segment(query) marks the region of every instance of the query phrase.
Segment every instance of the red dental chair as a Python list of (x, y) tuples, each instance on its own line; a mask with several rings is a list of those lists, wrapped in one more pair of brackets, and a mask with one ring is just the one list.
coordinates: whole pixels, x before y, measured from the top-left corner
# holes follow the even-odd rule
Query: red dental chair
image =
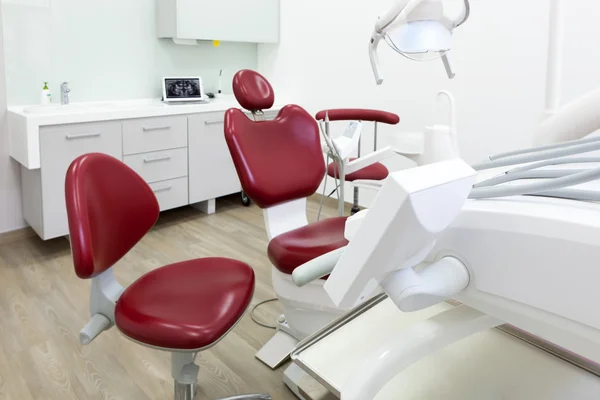
[[(215, 345), (235, 326), (249, 306), (253, 294), (255, 281), (253, 269), (245, 263), (227, 258), (206, 258), (185, 261), (161, 267), (147, 273), (125, 289), (116, 281), (112, 267), (130, 251), (154, 225), (159, 215), (159, 207), (153, 192), (140, 176), (119, 160), (104, 154), (87, 154), (76, 159), (68, 169), (65, 187), (67, 211), (73, 259), (76, 273), (81, 279), (92, 279), (90, 302), (91, 320), (80, 333), (81, 344), (88, 344), (102, 332), (115, 325), (124, 336), (139, 344), (171, 353), (175, 400), (193, 400), (199, 368), (194, 361), (198, 353)], [(242, 395), (229, 399), (271, 399), (269, 395)]]
[[(285, 361), (297, 343), (347, 311), (336, 307), (323, 289), (324, 279), (318, 280), (300, 288), (292, 280), (292, 273), (298, 267), (315, 258), (347, 245), (348, 241), (344, 237), (346, 217), (332, 218), (309, 224), (306, 215), (306, 198), (315, 193), (326, 173), (319, 129), (314, 118), (298, 105), (285, 106), (274, 120), (266, 121), (261, 118), (263, 112), (274, 105), (274, 92), (272, 86), (262, 75), (250, 70), (242, 70), (234, 76), (233, 87), (237, 100), (243, 108), (252, 112), (254, 120), (238, 109), (227, 110), (225, 117), (225, 137), (244, 192), (256, 204), (263, 210), (267, 232), (269, 238), (268, 255), (273, 266), (272, 273), (273, 287), (285, 312), (279, 319), (277, 333), (256, 353), (259, 359), (273, 369)], [(299, 398), (298, 381), (302, 373), (293, 363), (284, 373), (284, 381)]]
[[(350, 182), (354, 188), (352, 214), (359, 212), (359, 188), (362, 183), (367, 183), (370, 181), (383, 181), (388, 177), (389, 173), (388, 169), (378, 161), (383, 159), (389, 156), (389, 152), (383, 151), (378, 153), (377, 148), (378, 126), (379, 123), (391, 125), (397, 125), (400, 121), (399, 115), (379, 110), (361, 109), (331, 109), (321, 111), (317, 113), (315, 119), (326, 122), (326, 131), (329, 132), (329, 122), (340, 121), (368, 121), (374, 123), (374, 153), (368, 154), (370, 159), (365, 167), (359, 169), (355, 172), (345, 175), (342, 180), (341, 185), (345, 182)], [(327, 173), (329, 177), (340, 179), (340, 171), (336, 162), (333, 162), (328, 165)], [(348, 160), (344, 160), (348, 168), (349, 163), (356, 162), (357, 158), (351, 158)], [(359, 140), (357, 157), (361, 158), (361, 141)], [(337, 200), (340, 204), (339, 210), (343, 210), (344, 199), (341, 198)]]

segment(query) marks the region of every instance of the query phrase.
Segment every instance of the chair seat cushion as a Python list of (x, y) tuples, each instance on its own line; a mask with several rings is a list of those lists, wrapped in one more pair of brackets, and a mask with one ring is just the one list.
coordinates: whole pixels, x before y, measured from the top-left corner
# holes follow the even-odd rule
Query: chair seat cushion
[(344, 236), (345, 224), (347, 217), (337, 217), (323, 220), (305, 226), (285, 233), (278, 236), (271, 240), (268, 247), (268, 256), (273, 265), (280, 271), (287, 274), (292, 274), (294, 269), (311, 260), (317, 257), (347, 245), (348, 243)]
[(254, 288), (254, 273), (251, 267), (239, 261), (223, 258), (204, 258), (168, 265), (152, 271), (144, 275), (125, 290), (117, 303), (115, 311), (115, 322), (120, 331), (128, 337), (144, 344), (166, 349), (189, 350), (200, 349), (214, 344), (230, 330), (243, 315), (251, 300)]
[[(380, 163), (375, 163), (353, 173), (346, 175), (345, 178), (346, 181), (351, 182), (357, 180), (372, 180), (379, 181), (383, 180), (387, 178), (389, 174), (387, 167)], [(339, 172), (337, 166), (335, 162), (328, 164), (327, 174), (331, 177), (337, 177), (339, 180)], [(350, 158), (350, 162), (356, 160), (356, 158)]]

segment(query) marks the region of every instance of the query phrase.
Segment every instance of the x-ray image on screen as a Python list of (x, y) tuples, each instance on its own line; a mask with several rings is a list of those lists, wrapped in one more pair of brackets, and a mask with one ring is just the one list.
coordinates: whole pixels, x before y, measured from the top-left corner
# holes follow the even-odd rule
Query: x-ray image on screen
[(166, 93), (166, 99), (200, 98), (203, 97), (202, 96), (200, 83), (198, 79), (165, 79)]

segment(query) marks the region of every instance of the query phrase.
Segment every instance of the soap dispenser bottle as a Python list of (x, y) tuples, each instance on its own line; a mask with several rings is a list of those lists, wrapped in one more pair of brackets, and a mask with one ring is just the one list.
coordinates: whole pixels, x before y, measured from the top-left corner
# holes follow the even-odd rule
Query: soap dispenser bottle
[(43, 105), (47, 105), (52, 103), (52, 95), (50, 90), (48, 86), (48, 82), (44, 82), (44, 85), (41, 94), (41, 104)]

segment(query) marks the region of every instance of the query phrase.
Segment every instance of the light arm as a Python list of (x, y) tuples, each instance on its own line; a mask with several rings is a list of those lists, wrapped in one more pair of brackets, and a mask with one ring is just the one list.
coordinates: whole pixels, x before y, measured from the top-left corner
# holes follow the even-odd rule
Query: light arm
[(446, 72), (449, 79), (453, 79), (455, 76), (455, 74), (452, 69), (448, 58), (447, 54), (444, 54), (441, 58)]
[(458, 21), (455, 25), (455, 27), (461, 26), (464, 22), (466, 22), (470, 15), (470, 5), (469, 0), (464, 0), (464, 7), (463, 11), (461, 15), (457, 20)]
[(378, 47), (381, 40), (382, 36), (376, 32), (374, 32), (370, 42), (369, 48), (369, 52), (372, 69), (374, 74), (377, 86), (383, 84), (383, 79), (380, 72), (380, 65), (379, 58), (377, 52)]
[(452, 30), (466, 22), (470, 15), (470, 4), (468, 0), (464, 0), (464, 6), (459, 15), (455, 19), (451, 19), (444, 15), (441, 19), (441, 21), (448, 29)]

